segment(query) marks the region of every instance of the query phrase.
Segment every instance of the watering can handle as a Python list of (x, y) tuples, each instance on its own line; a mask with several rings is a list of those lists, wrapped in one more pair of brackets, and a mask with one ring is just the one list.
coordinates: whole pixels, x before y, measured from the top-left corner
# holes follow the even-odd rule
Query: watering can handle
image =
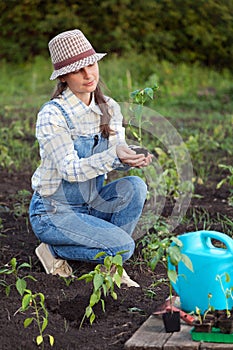
[(209, 248), (221, 249), (219, 248), (218, 248), (212, 244), (211, 239), (215, 239), (218, 241), (222, 242), (226, 247), (226, 248), (229, 252), (233, 254), (233, 239), (231, 238), (227, 235), (223, 233), (215, 231), (202, 231), (200, 235), (202, 242), (202, 244)]

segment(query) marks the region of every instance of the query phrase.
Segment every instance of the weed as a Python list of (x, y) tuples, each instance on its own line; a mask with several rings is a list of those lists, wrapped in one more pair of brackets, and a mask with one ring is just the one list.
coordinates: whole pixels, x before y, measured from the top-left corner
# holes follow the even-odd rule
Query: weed
[(16, 217), (20, 217), (28, 214), (28, 209), (31, 197), (31, 192), (27, 190), (23, 189), (21, 191), (20, 189), (14, 197), (15, 200), (13, 212)]
[[(231, 187), (233, 187), (233, 166), (231, 165), (229, 165), (219, 164), (219, 168), (224, 169), (222, 170), (226, 170), (230, 173), (220, 181), (217, 185), (217, 189), (219, 189), (223, 184), (227, 184)], [(230, 194), (228, 198), (228, 204), (232, 206), (233, 206), (233, 190), (230, 190)]]

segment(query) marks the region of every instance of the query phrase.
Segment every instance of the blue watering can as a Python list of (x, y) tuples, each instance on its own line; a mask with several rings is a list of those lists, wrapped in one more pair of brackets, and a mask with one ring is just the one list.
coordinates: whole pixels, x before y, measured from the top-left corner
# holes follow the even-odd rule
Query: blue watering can
[[(179, 296), (182, 310), (189, 312), (195, 311), (196, 307), (200, 308), (202, 315), (210, 305), (219, 310), (226, 309), (226, 299), (219, 281), (215, 279), (217, 275), (222, 275), (222, 283), (224, 289), (233, 287), (233, 240), (226, 234), (215, 231), (198, 231), (194, 232), (186, 233), (177, 237), (183, 242), (182, 252), (188, 256), (191, 260), (193, 265), (193, 272), (186, 267), (183, 262), (179, 262), (177, 269), (178, 276), (177, 281), (173, 286), (174, 289)], [(231, 297), (227, 298), (229, 309), (233, 308), (233, 301)], [(213, 244), (213, 240), (217, 240), (223, 247), (217, 247)], [(225, 273), (228, 273), (230, 277), (230, 281), (226, 282)], [(169, 269), (175, 269), (175, 267), (169, 263)], [(208, 293), (212, 293), (212, 298), (208, 300)]]

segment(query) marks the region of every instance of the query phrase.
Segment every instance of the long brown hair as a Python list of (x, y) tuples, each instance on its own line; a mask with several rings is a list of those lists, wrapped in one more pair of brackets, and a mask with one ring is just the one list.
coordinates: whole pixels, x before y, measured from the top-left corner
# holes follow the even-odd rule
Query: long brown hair
[[(109, 123), (110, 125), (111, 116), (108, 108), (107, 101), (101, 89), (100, 85), (104, 84), (100, 81), (99, 81), (96, 88), (94, 92), (94, 96), (96, 104), (98, 105), (102, 113), (100, 121), (100, 131), (103, 137), (108, 139), (110, 135), (114, 134), (114, 132), (110, 127)], [(63, 82), (59, 80), (55, 89), (52, 95), (51, 99), (58, 98), (59, 98), (63, 91), (66, 90), (67, 86), (68, 86), (66, 82)]]

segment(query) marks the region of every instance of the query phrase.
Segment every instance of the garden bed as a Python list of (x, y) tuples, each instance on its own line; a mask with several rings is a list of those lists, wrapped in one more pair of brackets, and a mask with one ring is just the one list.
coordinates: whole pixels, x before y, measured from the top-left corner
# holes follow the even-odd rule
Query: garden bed
[[(159, 265), (153, 274), (143, 261), (140, 244), (138, 245), (132, 260), (125, 265), (126, 269), (130, 276), (140, 284), (141, 288), (122, 288), (116, 291), (118, 296), (118, 300), (107, 299), (105, 314), (98, 304), (95, 312), (97, 317), (92, 326), (86, 320), (80, 330), (79, 326), (89, 300), (91, 288), (85, 281), (74, 281), (68, 286), (63, 279), (55, 276), (46, 275), (40, 263), (34, 253), (35, 248), (38, 243), (28, 223), (27, 215), (17, 216), (13, 210), (15, 202), (14, 195), (20, 190), (25, 189), (30, 191), (30, 172), (8, 174), (1, 170), (0, 199), (0, 205), (2, 224), (0, 240), (0, 257), (1, 265), (8, 263), (14, 256), (19, 264), (25, 262), (33, 264), (31, 270), (27, 269), (22, 270), (23, 274), (32, 276), (38, 281), (27, 280), (28, 286), (33, 292), (40, 292), (44, 294), (46, 307), (49, 313), (47, 333), (53, 335), (55, 342), (53, 349), (59, 350), (66, 349), (72, 350), (81, 349), (109, 349), (113, 350), (123, 349), (126, 342), (168, 296), (168, 289), (164, 284), (151, 290), (151, 284), (154, 279), (162, 278), (164, 271)], [(176, 233), (180, 234), (198, 229), (210, 229), (223, 232), (223, 223), (218, 221), (219, 216), (233, 219), (232, 207), (227, 204), (228, 189), (225, 185), (216, 191), (216, 184), (222, 179), (213, 177), (208, 181), (208, 185), (196, 185), (195, 193), (201, 195), (192, 199), (186, 222), (176, 228)], [(21, 298), (14, 287), (11, 288), (10, 296), (6, 296), (4, 288), (0, 286), (0, 339), (1, 349), (7, 350), (16, 349), (25, 349), (30, 350), (39, 349), (34, 340), (38, 334), (38, 330), (35, 324), (31, 324), (28, 328), (24, 329), (23, 323), (29, 313), (16, 312), (21, 306)], [(75, 262), (71, 263), (77, 277), (93, 269), (93, 265)], [(193, 211), (204, 213), (205, 218), (197, 224), (193, 219)], [(45, 338), (45, 349), (50, 349), (49, 341)], [(7, 276), (7, 283), (13, 282), (13, 276)], [(207, 218), (211, 227), (205, 227)]]

